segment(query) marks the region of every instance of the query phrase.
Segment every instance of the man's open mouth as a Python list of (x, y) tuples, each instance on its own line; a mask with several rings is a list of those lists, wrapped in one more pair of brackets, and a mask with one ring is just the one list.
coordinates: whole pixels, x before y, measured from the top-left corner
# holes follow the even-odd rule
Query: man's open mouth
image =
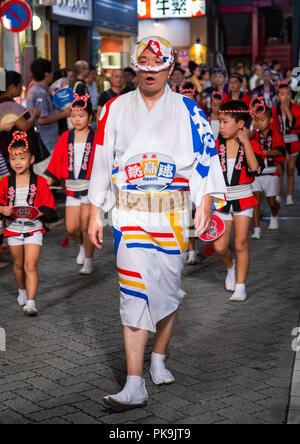
[(152, 76), (148, 76), (147, 75), (146, 80), (147, 85), (153, 85), (155, 82), (155, 78)]

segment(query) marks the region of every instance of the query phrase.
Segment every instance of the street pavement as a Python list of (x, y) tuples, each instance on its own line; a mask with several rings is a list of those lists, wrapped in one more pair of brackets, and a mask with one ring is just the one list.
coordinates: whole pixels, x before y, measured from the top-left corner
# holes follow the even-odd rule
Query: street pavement
[[(161, 424), (287, 423), (295, 355), (292, 349), (292, 332), (299, 324), (300, 279), (299, 268), (300, 246), (300, 181), (297, 177), (297, 206), (290, 208), (282, 206), (280, 232), (267, 231), (268, 221), (263, 221), (263, 237), (261, 241), (250, 240), (251, 266), (248, 281), (249, 300), (242, 305), (229, 302), (230, 295), (224, 289), (225, 270), (214, 255), (206, 259), (203, 253), (204, 245), (199, 243), (201, 253), (197, 265), (185, 267), (182, 286), (187, 293), (169, 352), (168, 366), (176, 376), (176, 384), (163, 387), (154, 387), (148, 377), (152, 338), (147, 349), (145, 367), (146, 383), (150, 398), (145, 408), (117, 414), (105, 409), (102, 403), (102, 396), (118, 392), (126, 379), (126, 370), (119, 313), (118, 282), (113, 251), (111, 229), (106, 227), (104, 249), (96, 255), (96, 273), (91, 277), (80, 277), (75, 262), (77, 247), (73, 244), (67, 249), (61, 249), (60, 242), (66, 237), (63, 223), (54, 227), (46, 238), (40, 263), (40, 286), (38, 299), (39, 317), (26, 318), (16, 303), (16, 290), (10, 266), (0, 270), (0, 327), (6, 330), (6, 352), (0, 352), (0, 424), (12, 423)], [(2, 253), (1, 258), (9, 257)]]

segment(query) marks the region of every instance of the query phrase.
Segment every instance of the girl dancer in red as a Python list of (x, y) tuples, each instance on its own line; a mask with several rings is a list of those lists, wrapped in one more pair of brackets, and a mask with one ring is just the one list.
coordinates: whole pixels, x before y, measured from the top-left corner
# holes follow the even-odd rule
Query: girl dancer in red
[[(289, 84), (285, 82), (281, 82), (278, 86), (278, 94), (277, 94), (280, 104), (272, 109), (273, 119), (272, 129), (273, 129), (279, 132), (283, 135), (287, 151), (287, 190), (286, 205), (294, 205), (293, 196), (295, 181), (295, 169), (298, 155), (300, 151), (300, 106), (292, 103), (291, 90)], [(280, 202), (280, 196), (284, 173), (284, 164), (281, 164), (281, 177), (277, 200)]]
[[(227, 204), (218, 214), (224, 220), (226, 229), (224, 235), (214, 243), (215, 249), (220, 259), (227, 268), (227, 275), (225, 284), (226, 290), (235, 292), (230, 301), (244, 302), (247, 298), (246, 288), (245, 284), (249, 266), (248, 236), (254, 208), (258, 203), (253, 194), (251, 184), (256, 176), (260, 175), (264, 167), (264, 156), (258, 143), (248, 139), (247, 125), (251, 122), (248, 106), (240, 101), (231, 101), (221, 106), (220, 115), (220, 139), (216, 141), (222, 168), (227, 187), (227, 192), (226, 196)], [(234, 226), (234, 237), (237, 263), (234, 259), (229, 247), (230, 235)]]
[[(13, 135), (13, 140), (8, 148), (10, 164), (12, 171), (11, 175), (0, 181), (0, 215), (5, 218), (6, 228), (3, 235), (8, 239), (8, 243), (13, 259), (14, 274), (19, 290), (18, 304), (23, 307), (24, 313), (29, 316), (36, 316), (38, 312), (35, 303), (38, 287), (39, 278), (38, 271), (38, 262), (43, 241), (43, 235), (45, 232), (41, 219), (42, 217), (49, 221), (57, 220), (54, 198), (45, 179), (35, 174), (31, 168), (35, 160), (28, 142), (26, 133), (22, 132), (15, 132)], [(34, 207), (39, 210), (38, 217), (32, 220), (27, 218), (12, 220), (13, 207)]]
[(77, 265), (84, 265), (79, 274), (89, 275), (93, 272), (93, 265), (94, 247), (89, 238), (88, 232), (88, 228), (90, 213), (90, 202), (87, 196), (88, 192), (95, 151), (97, 137), (97, 133), (90, 127), (93, 113), (92, 106), (88, 95), (84, 96), (75, 95), (75, 99), (71, 107), (71, 120), (74, 130), (66, 132), (61, 136), (55, 148), (51, 161), (45, 174), (49, 177), (48, 183), (51, 185), (55, 182), (65, 178), (67, 200), (66, 201), (66, 224), (67, 230), (71, 238), (81, 247), (77, 258)]

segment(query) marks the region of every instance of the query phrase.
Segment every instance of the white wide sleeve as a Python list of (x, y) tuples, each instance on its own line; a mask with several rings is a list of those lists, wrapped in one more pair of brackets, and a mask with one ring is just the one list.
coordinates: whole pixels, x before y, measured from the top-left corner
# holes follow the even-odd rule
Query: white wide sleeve
[(112, 125), (113, 121), (111, 113), (111, 109), (107, 117), (107, 112), (106, 107), (104, 107), (100, 118), (99, 131), (99, 135), (100, 143), (96, 145), (96, 149), (90, 183), (88, 197), (92, 204), (102, 209), (103, 211), (108, 212), (115, 204), (115, 196), (112, 181), (112, 172), (114, 160), (114, 139)]
[(215, 142), (210, 126), (206, 120), (203, 125), (200, 125), (198, 129), (202, 145), (196, 156), (190, 179), (190, 184), (191, 198), (197, 209), (201, 204), (204, 195), (211, 195), (213, 198), (213, 210), (216, 210), (225, 206), (226, 202), (225, 195), (227, 191)]

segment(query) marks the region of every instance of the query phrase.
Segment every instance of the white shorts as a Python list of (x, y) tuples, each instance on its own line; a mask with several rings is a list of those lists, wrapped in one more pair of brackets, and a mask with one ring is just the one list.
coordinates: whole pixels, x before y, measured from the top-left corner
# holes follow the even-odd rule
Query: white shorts
[(252, 183), (253, 192), (262, 192), (264, 193), (266, 197), (274, 197), (277, 195), (278, 177), (279, 176), (266, 175), (262, 175), (258, 177), (256, 177), (256, 178), (253, 184)]
[(233, 210), (232, 205), (229, 213), (215, 212), (216, 215), (220, 217), (223, 221), (233, 221), (233, 216), (246, 216), (252, 219), (253, 217), (254, 208), (252, 207), (242, 211), (237, 212)]
[(28, 245), (32, 244), (42, 246), (43, 244), (43, 233), (40, 231), (36, 232), (31, 236), (25, 237), (24, 236), (23, 234), (19, 236), (12, 236), (7, 238), (7, 241), (8, 245), (13, 247), (16, 246), (21, 246)]
[(90, 205), (91, 203), (88, 197), (89, 196), (83, 196), (79, 198), (75, 198), (70, 196), (67, 196), (66, 203), (66, 207), (79, 207), (83, 204), (85, 204)]

